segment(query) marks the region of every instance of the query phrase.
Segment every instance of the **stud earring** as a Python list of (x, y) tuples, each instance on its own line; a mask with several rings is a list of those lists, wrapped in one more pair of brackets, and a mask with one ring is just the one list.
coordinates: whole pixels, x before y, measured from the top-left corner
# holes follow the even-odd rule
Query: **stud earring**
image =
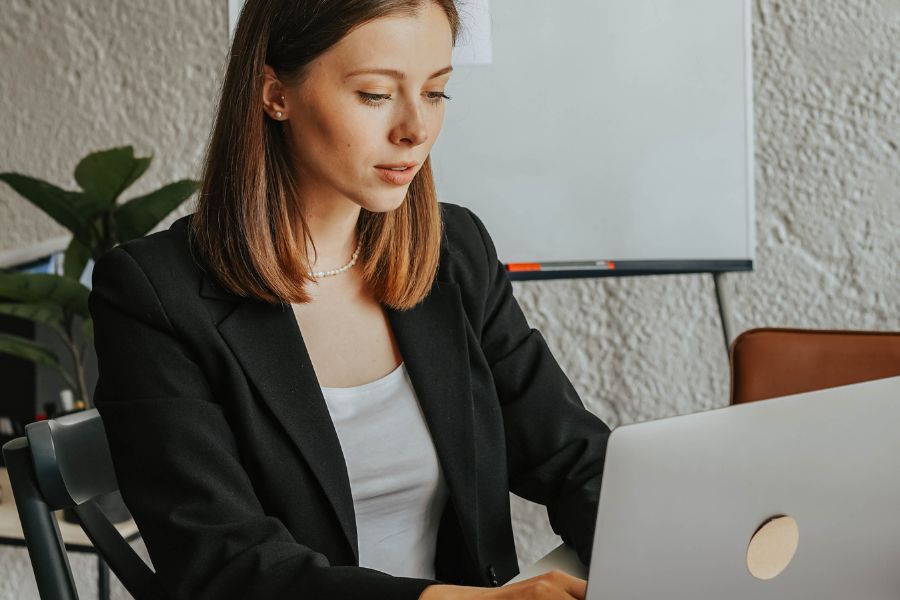
[(282, 118), (283, 114), (281, 111), (278, 111), (275, 113), (277, 118)]

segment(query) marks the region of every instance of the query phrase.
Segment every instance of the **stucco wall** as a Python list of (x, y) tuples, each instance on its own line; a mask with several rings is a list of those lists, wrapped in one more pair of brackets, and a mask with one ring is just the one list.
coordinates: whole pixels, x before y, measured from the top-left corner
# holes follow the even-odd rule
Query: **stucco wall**
[[(753, 17), (758, 261), (754, 273), (725, 276), (724, 285), (736, 331), (763, 325), (900, 330), (900, 283), (896, 267), (900, 250), (900, 0), (755, 0)], [(0, 138), (0, 169), (35, 174), (65, 186), (74, 186), (71, 173), (77, 158), (93, 150), (126, 144), (157, 155), (150, 170), (134, 189), (135, 195), (177, 178), (194, 177), (205, 144), (227, 37), (226, 0), (169, 0), (100, 2), (96, 0), (8, 0), (0, 5)], [(585, 280), (513, 284), (531, 325), (540, 329), (589, 408), (613, 425), (725, 405), (728, 385), (727, 361), (710, 277), (698, 275), (610, 280)], [(6, 188), (0, 188), (0, 250), (36, 243), (64, 232)], [(512, 498), (520, 562), (530, 562), (559, 543), (547, 524), (544, 508)], [(24, 550), (0, 547), (0, 599), (37, 599)], [(94, 563), (84, 557), (73, 559), (77, 582), (86, 598), (94, 595)], [(162, 225), (190, 210), (188, 204)]]

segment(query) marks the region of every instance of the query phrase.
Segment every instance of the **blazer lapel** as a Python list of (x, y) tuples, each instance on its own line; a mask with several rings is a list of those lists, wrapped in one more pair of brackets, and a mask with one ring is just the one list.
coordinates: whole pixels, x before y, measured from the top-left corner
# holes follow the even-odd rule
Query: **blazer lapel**
[(477, 516), (477, 474), (474, 435), (474, 408), (471, 388), (465, 317), (458, 284), (451, 282), (436, 281), (429, 294), (423, 302), (410, 310), (398, 311), (385, 307), (387, 314), (429, 429), (449, 490), (450, 499), (456, 511), (472, 556), (478, 561)]
[(268, 305), (260, 302), (243, 301), (219, 325), (219, 330), (262, 398), (300, 452), (318, 480), (336, 513), (345, 537), (358, 563), (357, 535), (351, 490), (341, 447), (310, 359), (290, 306)]
[[(341, 447), (298, 325), (290, 307), (239, 299), (220, 288), (205, 275), (201, 289), (202, 296), (238, 303), (218, 324), (219, 330), (264, 401), (279, 421), (314, 473), (331, 503), (358, 564), (358, 542), (354, 510), (348, 475)], [(472, 555), (477, 559), (477, 504), (473, 413), (465, 321), (458, 284), (436, 281), (429, 295), (416, 307), (403, 311), (384, 307), (431, 434), (449, 490)]]

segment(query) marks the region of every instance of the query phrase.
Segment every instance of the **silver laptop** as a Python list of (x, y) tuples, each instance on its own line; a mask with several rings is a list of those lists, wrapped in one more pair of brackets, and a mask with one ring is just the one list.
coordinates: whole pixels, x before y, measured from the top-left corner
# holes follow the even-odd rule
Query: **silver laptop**
[(900, 377), (618, 427), (612, 432), (607, 455), (588, 582), (587, 600), (710, 599), (747, 600), (752, 599), (883, 600), (900, 598)]

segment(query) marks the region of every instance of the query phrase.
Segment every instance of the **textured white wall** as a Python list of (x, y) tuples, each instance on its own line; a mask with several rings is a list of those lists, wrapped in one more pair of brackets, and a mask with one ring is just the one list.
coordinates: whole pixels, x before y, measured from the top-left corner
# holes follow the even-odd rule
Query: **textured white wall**
[[(760, 325), (900, 330), (900, 282), (895, 268), (900, 248), (900, 0), (755, 0), (753, 25), (758, 259), (754, 273), (729, 275), (724, 282), (737, 331)], [(181, 177), (195, 177), (207, 136), (226, 40), (226, 0), (99, 1), (5, 0), (0, 7), (0, 137), (0, 169), (31, 173), (71, 187), (75, 159), (93, 150), (126, 144), (158, 155), (149, 173), (135, 187), (136, 194)], [(727, 363), (710, 276), (693, 276), (516, 283), (513, 288), (532, 325), (540, 329), (589, 408), (613, 425), (723, 406), (727, 401)], [(40, 241), (64, 232), (6, 188), (0, 188), (0, 251)], [(559, 543), (547, 524), (544, 508), (512, 498), (520, 561), (530, 562)], [(0, 599), (37, 599), (24, 550), (0, 548)], [(84, 556), (72, 559), (83, 596), (92, 597), (96, 587), (94, 562)], [(191, 209), (187, 204), (162, 226)]]
[[(0, 134), (4, 142), (0, 148), (0, 170), (21, 172), (43, 178), (62, 186), (77, 189), (72, 173), (78, 159), (92, 151), (132, 144), (140, 155), (155, 153), (156, 157), (148, 172), (125, 197), (136, 196), (183, 177), (196, 177), (208, 133), (222, 64), (227, 53), (226, 0), (65, 0), (4, 0), (0, 5), (0, 115)], [(66, 232), (4, 185), (0, 190), (0, 251), (28, 245)], [(179, 216), (189, 211), (186, 204)]]

